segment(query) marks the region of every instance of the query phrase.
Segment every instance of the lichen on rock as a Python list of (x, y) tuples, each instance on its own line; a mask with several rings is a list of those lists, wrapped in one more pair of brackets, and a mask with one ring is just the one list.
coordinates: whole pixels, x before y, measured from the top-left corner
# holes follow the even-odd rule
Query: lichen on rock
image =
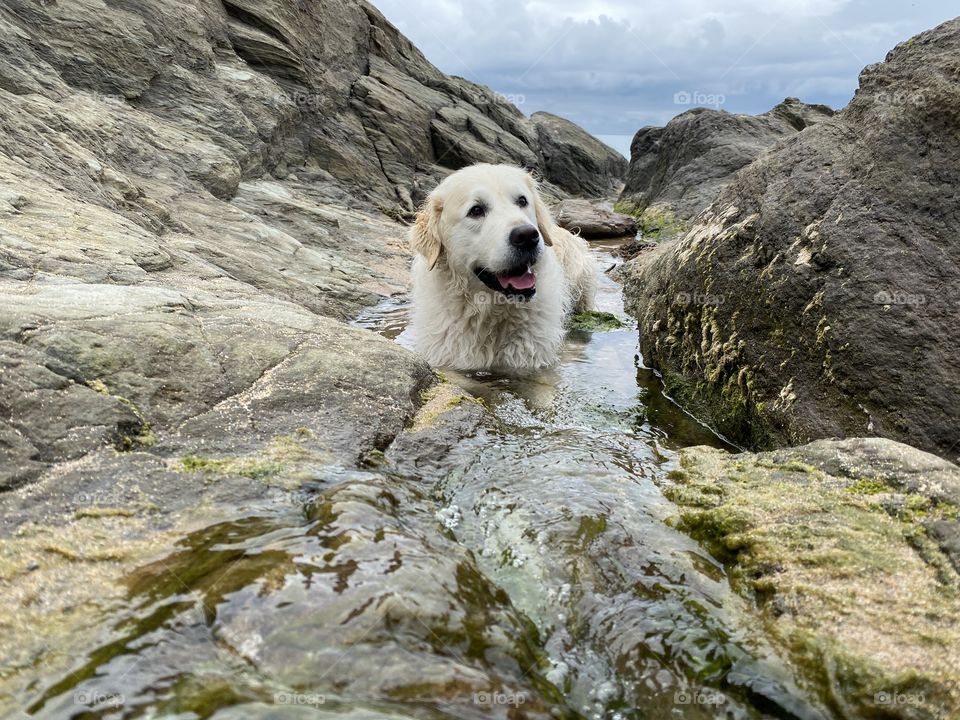
[(762, 626), (801, 670), (808, 688), (843, 717), (937, 718), (943, 709), (960, 707), (960, 562), (955, 543), (960, 531), (957, 510), (960, 499), (960, 469), (933, 456), (892, 441), (872, 440), (826, 441), (767, 453), (730, 455), (710, 448), (685, 449), (663, 492), (678, 505), (677, 526), (691, 533), (732, 569), (735, 587), (754, 602)]

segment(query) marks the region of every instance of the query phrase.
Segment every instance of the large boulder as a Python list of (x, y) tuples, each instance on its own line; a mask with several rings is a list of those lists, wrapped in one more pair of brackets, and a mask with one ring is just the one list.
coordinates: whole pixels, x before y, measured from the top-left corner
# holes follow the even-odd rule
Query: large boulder
[(546, 112), (537, 112), (530, 117), (536, 129), (540, 149), (543, 156), (545, 178), (572, 194), (590, 197), (606, 197), (614, 193), (620, 186), (627, 170), (627, 161), (620, 153), (606, 145), (570, 121)]
[(827, 106), (805, 104), (794, 98), (788, 98), (766, 113), (756, 116), (697, 107), (675, 117), (664, 127), (645, 127), (637, 132), (631, 144), (631, 158), (621, 199), (639, 211), (655, 206), (662, 212), (670, 212), (682, 221), (689, 221), (708, 205), (720, 190), (728, 184), (736, 172), (753, 161), (774, 143), (832, 115), (833, 111)]
[(662, 374), (670, 394), (737, 442), (760, 448), (836, 436), (881, 435), (956, 458), (960, 436), (960, 276), (960, 219), (953, 194), (960, 181), (960, 20), (953, 20), (898, 45), (883, 62), (865, 68), (852, 103), (834, 118), (793, 135), (738, 174), (687, 234), (630, 264), (625, 274), (629, 307), (639, 320), (643, 354)]
[(636, 222), (633, 217), (615, 211), (605, 204), (582, 199), (568, 199), (561, 202), (553, 211), (558, 225), (587, 239), (618, 238), (636, 234)]

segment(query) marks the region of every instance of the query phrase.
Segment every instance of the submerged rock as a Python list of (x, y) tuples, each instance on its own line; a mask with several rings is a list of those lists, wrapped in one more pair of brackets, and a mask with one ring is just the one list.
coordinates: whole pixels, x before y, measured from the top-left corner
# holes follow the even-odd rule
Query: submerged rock
[(572, 316), (568, 323), (568, 329), (572, 331), (587, 332), (603, 332), (623, 329), (627, 327), (623, 321), (619, 319), (616, 315), (608, 312), (596, 311), (586, 311)]
[(841, 717), (929, 718), (952, 717), (960, 705), (960, 554), (960, 467), (892, 440), (861, 439), (822, 441), (778, 451), (732, 455), (708, 448), (686, 449), (664, 492), (681, 507), (677, 526), (693, 534), (730, 567), (740, 592), (757, 603), (758, 620), (800, 672), (806, 687)]
[(788, 98), (771, 110), (760, 115), (734, 114), (718, 109), (696, 108), (680, 114), (663, 127), (645, 127), (638, 131), (631, 144), (631, 159), (620, 201), (641, 212), (653, 206), (683, 222), (689, 221), (710, 204), (716, 194), (730, 182), (737, 171), (754, 161), (763, 151), (806, 127), (831, 117), (834, 110), (822, 105), (810, 105), (793, 98)]
[(960, 223), (946, 189), (960, 184), (960, 88), (955, 81), (957, 55), (960, 50), (960, 21), (953, 20), (897, 46), (882, 63), (866, 68), (852, 103), (832, 119), (796, 134), (740, 172), (685, 236), (628, 264), (624, 272), (628, 309), (639, 319), (643, 355), (663, 374), (669, 394), (736, 442), (755, 447), (802, 443), (814, 438), (871, 435), (890, 437), (955, 459), (960, 447), (960, 335), (950, 329), (960, 326)]

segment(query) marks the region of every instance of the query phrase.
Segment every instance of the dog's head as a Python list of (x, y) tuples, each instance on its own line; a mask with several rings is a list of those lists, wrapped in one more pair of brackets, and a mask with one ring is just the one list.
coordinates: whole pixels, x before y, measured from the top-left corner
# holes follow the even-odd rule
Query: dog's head
[(411, 234), (413, 248), (424, 257), (431, 271), (442, 257), (454, 272), (470, 276), (494, 292), (520, 299), (532, 297), (536, 291), (536, 271), (545, 247), (552, 245), (550, 234), (553, 224), (549, 211), (539, 194), (534, 180), (528, 173), (514, 166), (481, 164), (464, 168), (447, 177), (430, 195), (419, 213)]

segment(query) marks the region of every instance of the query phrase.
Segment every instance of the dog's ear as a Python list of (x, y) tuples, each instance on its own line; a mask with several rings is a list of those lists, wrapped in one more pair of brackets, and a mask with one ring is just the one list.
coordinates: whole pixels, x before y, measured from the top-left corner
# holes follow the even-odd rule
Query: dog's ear
[(415, 223), (410, 230), (410, 240), (413, 250), (423, 256), (427, 260), (428, 270), (432, 270), (436, 265), (443, 251), (439, 225), (440, 216), (442, 211), (442, 206), (439, 200), (431, 194), (417, 213)]
[(538, 190), (535, 180), (529, 175), (528, 180), (532, 194), (538, 228), (546, 246), (552, 246), (553, 243), (551, 235), (555, 225), (551, 212), (542, 198)]

